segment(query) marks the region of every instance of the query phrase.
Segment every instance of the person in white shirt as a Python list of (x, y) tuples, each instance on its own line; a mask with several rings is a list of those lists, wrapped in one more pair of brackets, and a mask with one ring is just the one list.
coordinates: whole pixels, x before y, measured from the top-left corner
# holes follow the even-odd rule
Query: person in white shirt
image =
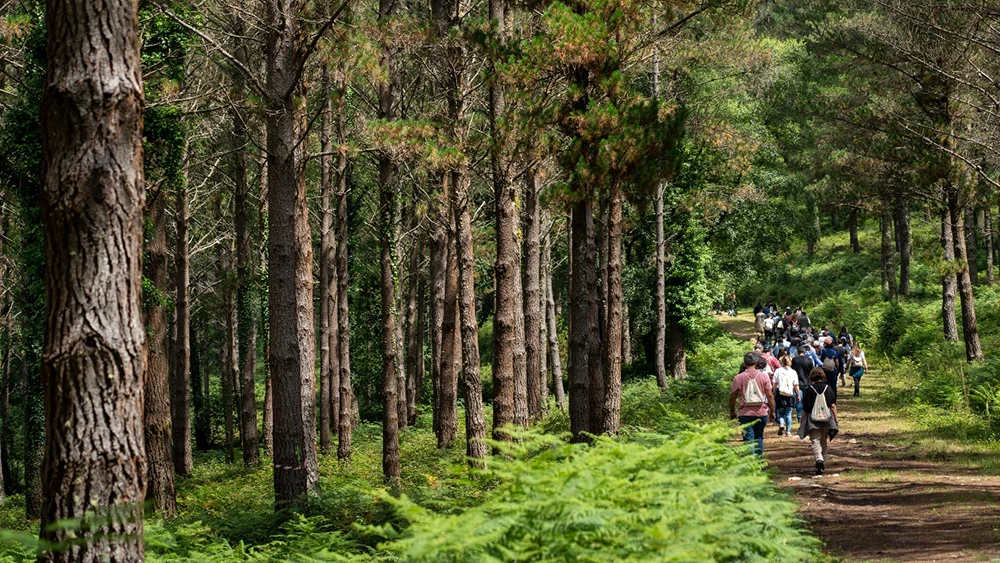
[(868, 371), (868, 367), (864, 352), (860, 348), (859, 343), (855, 340), (852, 344), (851, 350), (847, 362), (849, 368), (849, 372), (854, 382), (854, 392), (853, 397), (860, 397), (860, 381), (862, 376)]
[(797, 372), (791, 368), (791, 357), (783, 354), (779, 359), (781, 367), (774, 372), (774, 380), (776, 416), (779, 427), (778, 436), (787, 435), (791, 436), (792, 414), (795, 407), (799, 389), (798, 376)]

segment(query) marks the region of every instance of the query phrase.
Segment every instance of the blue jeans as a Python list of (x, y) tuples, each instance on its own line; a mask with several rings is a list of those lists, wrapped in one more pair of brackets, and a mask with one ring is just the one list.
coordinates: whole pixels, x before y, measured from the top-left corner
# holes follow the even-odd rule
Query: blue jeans
[(745, 426), (743, 437), (745, 443), (753, 443), (753, 452), (759, 456), (763, 456), (763, 449), (764, 433), (768, 420), (767, 416), (760, 417), (752, 416), (739, 416), (738, 420), (741, 425)]
[(795, 408), (796, 412), (796, 417), (798, 421), (801, 421), (803, 416), (803, 410), (802, 391), (800, 390), (796, 396)]
[(790, 433), (792, 425), (792, 415), (793, 407), (786, 407), (782, 408), (778, 408), (776, 413), (777, 417), (778, 424), (786, 429)]

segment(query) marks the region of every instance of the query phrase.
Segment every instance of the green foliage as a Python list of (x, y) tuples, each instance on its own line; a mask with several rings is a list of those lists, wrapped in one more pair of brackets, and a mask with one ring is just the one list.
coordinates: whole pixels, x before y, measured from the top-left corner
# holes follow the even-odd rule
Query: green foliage
[(511, 448), (511, 458), (493, 460), (487, 475), (504, 483), (481, 504), (459, 514), (443, 515), (427, 510), (405, 497), (393, 503), (410, 524), (406, 534), (385, 546), (410, 561), (706, 561), (800, 561), (814, 557), (817, 544), (797, 519), (793, 502), (774, 490), (756, 459), (725, 443), (731, 430), (718, 426), (698, 432), (683, 432), (675, 437), (642, 433), (623, 443), (600, 437), (593, 446), (567, 444), (555, 438), (532, 433)]
[(898, 302), (893, 302), (883, 315), (880, 321), (878, 329), (878, 347), (883, 351), (891, 351), (899, 340), (903, 337), (906, 331), (906, 315), (904, 309)]

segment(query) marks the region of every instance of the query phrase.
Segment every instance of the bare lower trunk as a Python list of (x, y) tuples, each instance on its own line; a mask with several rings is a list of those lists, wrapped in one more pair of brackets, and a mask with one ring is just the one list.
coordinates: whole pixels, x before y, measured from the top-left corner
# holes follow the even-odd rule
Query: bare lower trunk
[(459, 315), (458, 305), (459, 275), (458, 259), (454, 234), (449, 226), (447, 259), (442, 330), (442, 342), (438, 407), (439, 411), (438, 448), (450, 447), (457, 433), (458, 424), (457, 415), (457, 394), (458, 378), (461, 367), (461, 335), (458, 329)]
[(553, 389), (559, 409), (565, 409), (565, 392), (563, 384), (562, 364), (560, 355), (554, 293), (552, 285), (551, 258), (551, 236), (545, 238), (544, 253), (544, 261), (549, 266), (544, 269), (545, 306), (547, 329), (547, 341), (549, 361), (552, 371)]
[(46, 301), (45, 343), (41, 366), (44, 389), (46, 443), (42, 474), (44, 495), (40, 538), (50, 546), (39, 554), (39, 562), (131, 562), (144, 560), (142, 506), (146, 491), (146, 462), (143, 413), (146, 333), (141, 309), (144, 184), (142, 146), (143, 93), (140, 68), (137, 2), (96, 0), (81, 2), (48, 1), (46, 15), (48, 61), (42, 110), (43, 168), (42, 210), (46, 235)]
[(431, 244), (429, 260), (429, 268), (431, 292), (430, 313), (432, 404), (433, 429), (438, 439), (441, 444), (441, 412), (440, 408), (444, 365), (442, 356), (444, 337), (443, 328), (445, 315), (446, 285), (449, 246), (448, 242), (447, 217), (445, 194), (447, 181), (442, 174), (439, 178), (441, 190), (432, 203), (431, 236)]
[(627, 301), (623, 301), (622, 326), (622, 360), (624, 365), (630, 365), (633, 361), (632, 351), (631, 332), (630, 313), (628, 303)]
[(979, 285), (978, 264), (978, 239), (975, 226), (975, 210), (970, 206), (964, 207), (964, 217), (963, 221), (965, 236), (963, 241), (966, 251), (966, 259), (970, 281), (973, 286)]
[(986, 276), (988, 285), (993, 285), (995, 282), (995, 274), (994, 270), (995, 266), (994, 256), (995, 250), (995, 240), (994, 233), (992, 226), (991, 208), (988, 203), (984, 209), (983, 214), (984, 226), (983, 233), (986, 240), (987, 251), (986, 256), (986, 264), (987, 272)]
[(671, 376), (674, 379), (681, 379), (685, 378), (687, 374), (686, 359), (686, 338), (683, 326), (678, 319), (671, 318), (669, 323), (671, 336), (670, 341), (670, 347), (669, 351)]
[(663, 206), (664, 190), (664, 185), (661, 181), (657, 188), (656, 197), (656, 282), (657, 290), (656, 313), (657, 317), (655, 353), (655, 371), (658, 384), (661, 389), (667, 387), (666, 358), (666, 320), (665, 263), (664, 212)]
[(212, 447), (212, 438), (211, 431), (212, 427), (210, 397), (210, 369), (202, 370), (202, 359), (207, 360), (209, 346), (200, 341), (193, 325), (190, 330), (191, 354), (191, 380), (192, 404), (194, 412), (194, 432), (195, 446), (198, 451), (209, 451)]
[(190, 399), (190, 313), (189, 290), (189, 254), (188, 229), (189, 215), (186, 188), (186, 181), (178, 182), (176, 198), (176, 234), (175, 271), (175, 303), (176, 319), (174, 349), (174, 367), (171, 380), (171, 400), (174, 470), (177, 475), (186, 476), (190, 474), (193, 466), (191, 446)]
[(332, 448), (331, 429), (336, 430), (339, 406), (339, 356), (337, 331), (338, 325), (336, 317), (337, 307), (336, 298), (337, 284), (335, 272), (336, 266), (336, 234), (334, 230), (334, 186), (332, 174), (332, 161), (333, 125), (329, 65), (324, 65), (322, 69), (320, 98), (323, 106), (320, 129), (321, 173), (320, 186), (321, 190), (320, 261), (319, 303), (320, 307), (320, 329), (319, 333), (320, 359), (319, 381), (320, 385), (320, 451), (328, 454)]
[(235, 338), (235, 297), (231, 291), (225, 290), (223, 311), (224, 317), (220, 331), (223, 337), (223, 341), (220, 351), (220, 372), (222, 392), (224, 431), (224, 450), (226, 463), (234, 463), (235, 420), (234, 415), (234, 384), (238, 366), (235, 354), (236, 345)]
[[(401, 430), (406, 428), (408, 419), (407, 392), (407, 375), (405, 353), (404, 331), (405, 311), (404, 302), (403, 261), (404, 255), (401, 229), (397, 228), (394, 235), (394, 271), (397, 277), (397, 281), (395, 285), (395, 309), (396, 313), (395, 334), (395, 349), (396, 355), (395, 366), (397, 381), (396, 385), (397, 395), (397, 421)], [(413, 207), (402, 207), (402, 197), (396, 197), (396, 217), (413, 217)]]
[(891, 300), (897, 299), (897, 288), (895, 268), (895, 250), (892, 233), (892, 220), (891, 215), (884, 211), (880, 219), (881, 235), (881, 255), (882, 277), (882, 290), (887, 292)]
[(945, 339), (956, 343), (959, 339), (957, 326), (956, 309), (957, 281), (955, 270), (955, 261), (954, 238), (951, 215), (947, 207), (942, 212), (942, 232), (943, 260), (945, 264), (945, 274), (942, 281), (942, 305), (943, 327)]
[(336, 270), (337, 274), (337, 349), (339, 357), (339, 376), (338, 441), (338, 460), (350, 459), (353, 424), (352, 419), (354, 396), (351, 374), (349, 300), (348, 237), (347, 144), (346, 103), (343, 98), (346, 93), (346, 84), (339, 83), (337, 93), (337, 133), (338, 137), (337, 184)]
[(544, 375), (541, 370), (541, 357), (544, 352), (544, 345), (541, 340), (540, 275), (540, 234), (541, 228), (540, 197), (540, 185), (534, 169), (526, 170), (525, 185), (524, 258), (524, 334), (525, 342), (527, 406), (531, 418), (540, 417), (542, 410), (542, 390), (545, 386)]
[(588, 414), (589, 420), (588, 431), (594, 435), (605, 433), (603, 412), (605, 399), (604, 358), (605, 347), (602, 338), (602, 318), (603, 302), (599, 282), (602, 270), (598, 265), (598, 243), (597, 231), (599, 227), (591, 215), (591, 223), (588, 230), (590, 235), (586, 242), (583, 263), (589, 265), (585, 270), (583, 280), (587, 295), (587, 326), (588, 330), (587, 363), (589, 378), (589, 401)]
[[(147, 484), (147, 499), (153, 510), (172, 516), (176, 509), (176, 504), (171, 446), (171, 420), (169, 386), (168, 325), (166, 315), (166, 304), (159, 298), (150, 301), (144, 318), (148, 333), (148, 360), (145, 381), (144, 398), (146, 454), (148, 462)], [(147, 258), (146, 263), (147, 275), (154, 287), (165, 295), (169, 292), (168, 279), (166, 232), (166, 195), (160, 192), (150, 204), (149, 219), (151, 227), (151, 235), (146, 248)]]
[(613, 183), (609, 200), (607, 234), (607, 310), (605, 335), (606, 351), (604, 367), (605, 382), (603, 408), (603, 432), (614, 435), (619, 432), (621, 411), (621, 401), (623, 303), (622, 271), (623, 267), (622, 252), (622, 220), (623, 194), (619, 185)]
[(588, 269), (593, 269), (593, 265), (588, 263), (588, 239), (592, 239), (593, 223), (591, 202), (584, 200), (575, 205), (572, 215), (571, 230), (572, 276), (570, 288), (570, 323), (569, 410), (571, 431), (575, 441), (583, 440), (582, 433), (589, 431), (590, 392), (589, 351), (589, 294), (586, 281)]
[(896, 236), (898, 240), (899, 254), (899, 294), (905, 296), (909, 296), (910, 292), (910, 268), (912, 252), (912, 240), (911, 225), (909, 211), (909, 204), (906, 199), (901, 197), (897, 203), (896, 212), (896, 223), (897, 229)]
[[(407, 384), (406, 388), (407, 424), (412, 425), (416, 424), (418, 412), (417, 408), (418, 400), (418, 372), (423, 364), (423, 348), (418, 336), (421, 330), (419, 321), (420, 313), (417, 307), (420, 301), (419, 290), (422, 284), (422, 277), (419, 270), (423, 252), (422, 238), (414, 242), (410, 251), (408, 284), (406, 294), (406, 380)], [(411, 228), (416, 227), (413, 221)]]
[(858, 210), (856, 207), (852, 207), (849, 216), (849, 231), (850, 243), (853, 253), (857, 254), (861, 252), (860, 242), (859, 239)]
[(547, 294), (545, 290), (545, 272), (551, 267), (546, 261), (544, 250), (545, 241), (548, 237), (548, 232), (551, 228), (551, 221), (544, 210), (541, 215), (541, 229), (544, 234), (540, 247), (539, 284), (538, 296), (539, 300), (539, 353), (541, 396), (542, 409), (547, 411), (548, 400), (550, 393), (549, 381), (548, 336), (546, 312), (547, 302)]
[(972, 281), (968, 266), (970, 261), (967, 254), (965, 231), (965, 224), (961, 207), (958, 203), (958, 195), (952, 191), (949, 195), (949, 208), (954, 219), (953, 226), (954, 230), (953, 237), (955, 248), (955, 256), (960, 266), (957, 275), (958, 290), (962, 309), (962, 321), (964, 342), (968, 361), (981, 360), (984, 356), (979, 338)]

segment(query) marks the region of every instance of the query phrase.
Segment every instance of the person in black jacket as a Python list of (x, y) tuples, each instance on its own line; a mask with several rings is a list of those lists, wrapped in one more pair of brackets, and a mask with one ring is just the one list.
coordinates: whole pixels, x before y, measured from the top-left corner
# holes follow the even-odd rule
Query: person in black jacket
[[(802, 439), (809, 438), (816, 462), (816, 474), (821, 476), (824, 472), (828, 449), (828, 443), (839, 431), (836, 404), (836, 388), (827, 382), (827, 375), (822, 368), (814, 368), (810, 373), (810, 380), (812, 385), (803, 392), (804, 416), (797, 435)], [(812, 420), (812, 412), (818, 398), (822, 394), (831, 413), (830, 419), (826, 421)]]

